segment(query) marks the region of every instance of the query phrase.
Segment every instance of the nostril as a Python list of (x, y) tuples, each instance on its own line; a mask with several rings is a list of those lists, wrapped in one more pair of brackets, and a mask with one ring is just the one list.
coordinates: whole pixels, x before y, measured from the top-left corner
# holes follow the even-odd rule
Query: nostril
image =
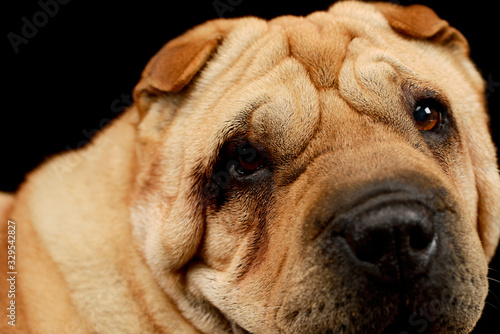
[(388, 252), (390, 247), (392, 244), (392, 237), (390, 231), (384, 230), (372, 230), (366, 235), (356, 240), (352, 240), (349, 243), (354, 252), (355, 256), (361, 261), (371, 263), (375, 263), (382, 259), (383, 256)]
[(432, 242), (434, 235), (430, 233), (427, 233), (423, 230), (422, 225), (417, 225), (419, 226), (414, 226), (410, 228), (409, 232), (409, 236), (410, 240), (409, 239), (411, 249), (419, 251), (425, 250), (429, 247)]

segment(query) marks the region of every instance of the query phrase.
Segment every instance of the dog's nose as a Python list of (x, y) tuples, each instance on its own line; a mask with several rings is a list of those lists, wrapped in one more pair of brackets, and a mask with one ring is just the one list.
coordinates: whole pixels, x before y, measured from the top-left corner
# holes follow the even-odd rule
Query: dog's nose
[(346, 225), (343, 235), (355, 259), (356, 265), (372, 275), (384, 280), (393, 281), (407, 282), (425, 273), (436, 251), (437, 237), (435, 232), (433, 212), (422, 204), (414, 202), (399, 202), (392, 199), (389, 201), (379, 200), (372, 204), (365, 204), (363, 208), (357, 211)]

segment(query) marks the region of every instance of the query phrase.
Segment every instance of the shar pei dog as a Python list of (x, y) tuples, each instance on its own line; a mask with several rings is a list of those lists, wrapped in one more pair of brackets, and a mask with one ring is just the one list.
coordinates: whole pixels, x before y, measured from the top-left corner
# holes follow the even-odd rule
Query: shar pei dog
[(500, 231), (500, 182), (495, 149), (489, 132), (483, 80), (470, 59), (467, 39), (427, 7), (345, 1), (305, 17), (285, 16), (268, 21), (259, 18), (219, 19), (202, 24), (167, 43), (148, 63), (134, 91), (134, 104), (81, 149), (54, 156), (28, 175), (15, 195), (1, 195), (3, 233), (0, 258), (16, 261), (7, 278), (2, 280), (2, 310), (10, 309), (0, 326), (3, 333), (318, 333), (471, 333), (482, 312), (488, 290), (488, 263), (495, 253)]

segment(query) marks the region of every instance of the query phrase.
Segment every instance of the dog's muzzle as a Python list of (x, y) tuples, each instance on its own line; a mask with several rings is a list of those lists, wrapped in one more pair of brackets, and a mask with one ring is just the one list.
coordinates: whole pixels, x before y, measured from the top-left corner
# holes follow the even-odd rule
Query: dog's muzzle
[[(425, 275), (440, 249), (439, 244), (442, 239), (439, 235), (439, 217), (440, 211), (436, 209), (434, 204), (438, 196), (434, 194), (429, 195), (429, 191), (424, 192), (415, 187), (407, 186), (396, 187), (392, 184), (382, 183), (371, 187), (367, 194), (360, 194), (356, 196), (353, 204), (339, 214), (335, 214), (319, 241), (327, 252), (329, 247), (336, 247), (335, 253), (338, 254), (339, 246), (343, 251), (343, 255), (350, 259), (350, 265), (356, 268), (356, 273), (365, 275), (370, 279), (383, 283), (407, 285)], [(336, 242), (332, 243), (333, 238)]]

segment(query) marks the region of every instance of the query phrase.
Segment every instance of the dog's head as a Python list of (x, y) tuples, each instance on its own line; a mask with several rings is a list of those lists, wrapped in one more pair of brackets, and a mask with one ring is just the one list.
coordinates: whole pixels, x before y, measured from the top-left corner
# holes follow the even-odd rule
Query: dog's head
[(483, 81), (469, 59), (466, 38), (426, 7), (340, 2), (325, 12), (317, 12), (305, 17), (281, 17), (268, 22), (255, 18), (210, 21), (169, 42), (148, 64), (135, 91), (135, 108), (140, 114), (136, 192), (131, 206), (134, 231), (145, 258), (157, 279), (187, 318), (203, 331), (248, 331), (254, 333), (387, 333), (398, 332), (469, 333), (480, 316), (487, 291), (487, 264), (495, 252), (500, 229), (500, 182), (485, 109)]

